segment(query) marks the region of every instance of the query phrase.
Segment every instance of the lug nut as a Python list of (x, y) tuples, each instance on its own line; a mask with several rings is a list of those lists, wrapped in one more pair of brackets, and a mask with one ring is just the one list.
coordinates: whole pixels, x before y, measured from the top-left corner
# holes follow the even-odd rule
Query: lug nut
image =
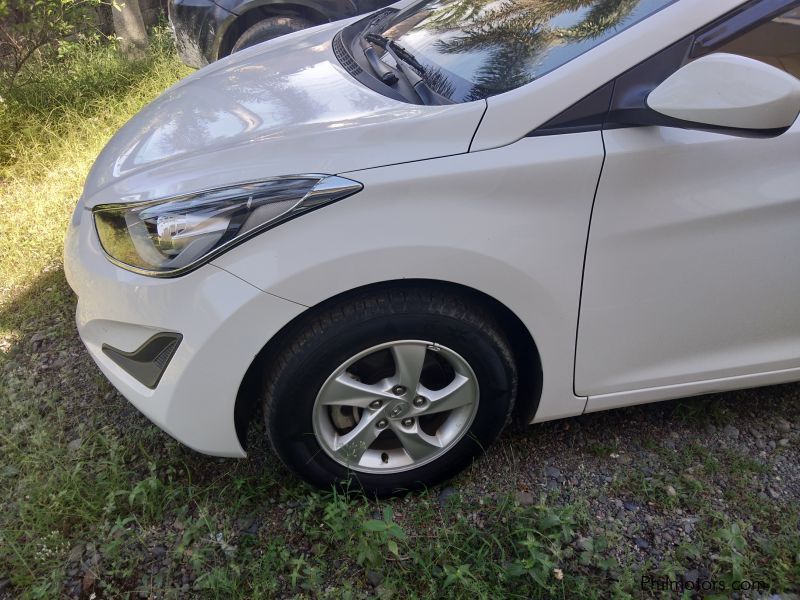
[(375, 409), (377, 409), (381, 407), (382, 405), (382, 401), (380, 400), (375, 400), (370, 403), (370, 408)]
[(425, 397), (420, 396), (416, 396), (413, 401), (413, 405), (416, 407), (420, 407), (424, 405), (426, 401)]
[(392, 391), (394, 394), (399, 396), (404, 394), (406, 392), (406, 388), (402, 385), (398, 385), (393, 387)]
[(402, 420), (401, 424), (405, 427), (411, 427), (414, 423), (414, 418), (407, 418)]
[(388, 424), (388, 421), (384, 419), (380, 419), (376, 424), (376, 427), (380, 429), (381, 429), (385, 428)]

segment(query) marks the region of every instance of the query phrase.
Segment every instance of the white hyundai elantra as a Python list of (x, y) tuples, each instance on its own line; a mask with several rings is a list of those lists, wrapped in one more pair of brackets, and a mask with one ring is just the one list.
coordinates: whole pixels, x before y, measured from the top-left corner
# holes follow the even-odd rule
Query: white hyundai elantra
[(78, 294), (77, 325), (87, 348), (106, 376), (143, 413), (182, 443), (207, 454), (242, 458), (249, 421), (262, 414), (271, 446), (295, 473), (322, 488), (351, 479), (378, 496), (440, 482), (470, 464), (512, 419), (536, 422), (656, 400), (800, 380), (800, 42), (799, 0), (425, 0), (400, 3), (369, 16), (298, 32), (236, 54), (188, 77), (140, 112), (108, 144), (92, 169), (67, 234), (65, 267), (70, 284)]

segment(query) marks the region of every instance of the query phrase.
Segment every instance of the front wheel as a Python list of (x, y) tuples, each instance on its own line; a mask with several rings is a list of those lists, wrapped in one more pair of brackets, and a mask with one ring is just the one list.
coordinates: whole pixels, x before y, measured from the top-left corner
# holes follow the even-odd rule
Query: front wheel
[(286, 16), (284, 17), (271, 17), (258, 22), (250, 27), (238, 38), (231, 51), (233, 53), (252, 46), (262, 42), (311, 27), (314, 24), (307, 20), (292, 16)]
[(458, 297), (424, 289), (393, 288), (354, 297), (302, 319), (285, 334), (265, 376), (263, 403), (268, 435), (273, 448), (289, 468), (316, 487), (327, 488), (350, 481), (379, 497), (436, 484), (463, 470), (495, 440), (510, 416), (516, 391), (516, 370), (508, 341), (493, 317), (480, 307)]

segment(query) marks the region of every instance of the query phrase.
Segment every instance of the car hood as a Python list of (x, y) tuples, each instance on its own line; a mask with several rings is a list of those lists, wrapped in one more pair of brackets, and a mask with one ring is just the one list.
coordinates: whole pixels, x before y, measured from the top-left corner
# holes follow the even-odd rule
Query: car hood
[(331, 39), (342, 26), (341, 22), (302, 31), (250, 48), (213, 64), (184, 79), (138, 113), (110, 141), (96, 161), (85, 183), (83, 202), (88, 206), (109, 202), (144, 201), (275, 176), (305, 173), (336, 173), (466, 152), (486, 107), (485, 101), (443, 106), (421, 106), (401, 102), (372, 91), (349, 75), (335, 58)]

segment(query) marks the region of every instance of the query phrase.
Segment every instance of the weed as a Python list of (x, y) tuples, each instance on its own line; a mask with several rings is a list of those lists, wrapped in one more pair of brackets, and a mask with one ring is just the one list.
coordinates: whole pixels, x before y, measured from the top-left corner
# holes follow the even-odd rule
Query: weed
[(385, 560), (387, 550), (397, 558), (400, 554), (398, 542), (406, 539), (406, 533), (393, 521), (393, 512), (391, 506), (385, 506), (383, 513), (383, 520), (371, 519), (364, 522), (362, 526), (362, 533), (359, 537), (357, 555), (357, 563), (377, 567), (381, 566)]

